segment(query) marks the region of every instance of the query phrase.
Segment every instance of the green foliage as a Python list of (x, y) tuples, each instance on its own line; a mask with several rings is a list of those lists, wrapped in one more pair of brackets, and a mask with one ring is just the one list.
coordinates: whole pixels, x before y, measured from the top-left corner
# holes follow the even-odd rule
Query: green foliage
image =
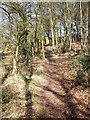
[(75, 70), (77, 74), (76, 73), (76, 78), (77, 79), (73, 80), (73, 84), (76, 86), (80, 85), (83, 86), (87, 86), (89, 81), (88, 80), (88, 73), (87, 72), (90, 67), (89, 63), (90, 59), (90, 58), (88, 58), (82, 55), (79, 55), (79, 56), (75, 58), (73, 62), (71, 64), (72, 68), (75, 69)]
[(67, 52), (69, 48), (69, 44), (68, 39), (61, 38), (60, 43), (62, 40), (62, 46), (61, 47), (62, 53), (66, 53)]
[(31, 80), (24, 75), (22, 75), (22, 79), (26, 82), (30, 81)]
[(84, 74), (83, 70), (79, 70), (78, 69), (76, 78), (73, 82), (73, 83), (75, 86), (82, 85), (82, 86), (87, 84), (87, 82), (85, 78), (85, 72)]
[(65, 43), (64, 44), (61, 49), (62, 51), (62, 53), (66, 53), (68, 51), (69, 45)]
[(90, 63), (89, 65), (90, 61), (90, 57), (82, 57), (78, 58), (78, 59), (80, 63), (81, 65), (82, 63), (83, 69), (83, 70), (87, 71), (90, 67)]
[(14, 95), (11, 89), (10, 90), (10, 86), (7, 86), (3, 88), (2, 91), (2, 99), (3, 103), (7, 103), (12, 99)]

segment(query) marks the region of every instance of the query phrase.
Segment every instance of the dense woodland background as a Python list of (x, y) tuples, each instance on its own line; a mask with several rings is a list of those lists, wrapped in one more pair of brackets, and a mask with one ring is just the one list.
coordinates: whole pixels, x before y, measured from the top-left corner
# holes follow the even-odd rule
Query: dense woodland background
[(88, 90), (90, 86), (90, 78), (89, 74), (90, 68), (90, 41), (89, 30), (88, 30), (90, 22), (89, 17), (89, 12), (90, 10), (88, 2), (43, 2), (32, 1), (30, 2), (0, 2), (0, 73), (2, 81), (1, 83), (2, 93), (2, 100), (1, 104), (2, 108), (2, 118), (47, 118), (59, 118), (67, 120), (68, 119), (78, 118), (89, 119), (90, 116), (89, 111), (90, 108), (88, 100), (89, 100)]

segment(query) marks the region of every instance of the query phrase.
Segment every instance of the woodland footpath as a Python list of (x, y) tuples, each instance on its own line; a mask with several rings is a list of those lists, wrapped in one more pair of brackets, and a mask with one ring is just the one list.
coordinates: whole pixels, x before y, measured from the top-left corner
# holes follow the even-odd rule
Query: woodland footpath
[(54, 119), (69, 120), (78, 119), (89, 120), (90, 116), (89, 96), (90, 84), (90, 40), (88, 26), (90, 25), (88, 17), (90, 10), (89, 6), (89, 2), (70, 2), (72, 3), (65, 2), (59, 3), (61, 2), (40, 2), (36, 1), (36, 2), (32, 0), (31, 2), (0, 2), (0, 37), (0, 74), (1, 82), (0, 86), (1, 94), (1, 103), (0, 101), (1, 108), (1, 112), (0, 114), (2, 119), (30, 119)]

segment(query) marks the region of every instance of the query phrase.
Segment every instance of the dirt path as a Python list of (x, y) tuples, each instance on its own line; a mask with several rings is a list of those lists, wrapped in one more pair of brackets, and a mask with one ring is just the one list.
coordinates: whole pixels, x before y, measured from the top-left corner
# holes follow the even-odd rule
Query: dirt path
[(58, 56), (51, 54), (53, 53), (49, 50), (47, 50), (45, 54), (47, 59), (47, 62), (43, 63), (42, 61), (38, 62), (38, 66), (36, 71), (39, 71), (35, 73), (38, 74), (31, 77), (34, 79), (37, 79), (33, 84), (30, 88), (30, 89), (32, 92), (36, 97), (37, 98), (36, 101), (38, 104), (32, 106), (33, 112), (33, 114), (31, 115), (41, 118), (60, 118), (65, 119), (82, 118), (88, 119), (90, 114), (89, 115), (88, 106), (88, 90), (84, 91), (77, 88), (75, 88), (71, 89), (71, 80), (69, 77), (68, 73), (69, 69), (68, 65), (69, 59), (67, 56), (68, 55), (58, 57)]
[[(68, 64), (70, 60), (70, 58), (68, 58), (67, 54), (63, 54), (59, 56), (54, 54), (52, 54), (51, 50), (49, 50), (47, 49), (45, 53), (46, 59), (45, 61), (39, 60), (41, 59), (35, 60), (33, 60), (33, 66), (32, 64), (33, 69), (33, 73), (32, 78), (26, 81), (23, 81), (21, 76), (17, 77), (17, 78), (13, 76), (12, 79), (10, 76), (10, 81), (15, 82), (15, 80), (13, 81), (14, 78), (17, 79), (15, 84), (18, 91), (20, 88), (20, 93), (18, 94), (22, 96), (20, 97), (17, 96), (16, 102), (15, 100), (10, 100), (12, 101), (8, 103), (5, 105), (4, 103), (4, 107), (6, 111), (6, 114), (4, 110), (3, 112), (3, 118), (10, 117), (20, 118), (33, 118), (31, 117), (38, 118), (49, 118), (47, 119), (54, 118), (54, 119), (59, 118), (65, 120), (70, 120), (78, 118), (82, 118), (86, 120), (89, 120), (89, 116), (90, 116), (89, 112), (88, 99), (89, 97), (87, 88), (86, 90), (83, 90), (78, 87), (75, 87), (71, 89), (71, 79), (69, 74), (70, 72), (70, 68), (69, 70)], [(25, 95), (21, 95), (22, 92)], [(22, 88), (23, 92), (21, 90)], [(6, 109), (7, 107), (7, 111)]]

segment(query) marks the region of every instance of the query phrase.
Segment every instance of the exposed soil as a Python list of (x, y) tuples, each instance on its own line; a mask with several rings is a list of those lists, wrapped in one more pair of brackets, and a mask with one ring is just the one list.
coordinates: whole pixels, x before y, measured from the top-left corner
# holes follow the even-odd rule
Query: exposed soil
[[(72, 87), (72, 80), (69, 74), (70, 73), (70, 69), (68, 65), (68, 64), (71, 60), (66, 53), (59, 56), (52, 53), (50, 49), (49, 51), (48, 48), (45, 53), (46, 59), (44, 62), (42, 60), (38, 59), (37, 62), (34, 58), (33, 63), (33, 75), (31, 76), (31, 80), (29, 80), (25, 81), (25, 86), (24, 84), (25, 90), (25, 95), (26, 97), (23, 101), (22, 99), (20, 104), (24, 106), (26, 108), (21, 107), (22, 110), (20, 111), (26, 110), (22, 113), (15, 116), (18, 118), (33, 118), (31, 117), (40, 118), (49, 118), (47, 119), (54, 118), (54, 119), (59, 118), (64, 120), (77, 119), (82, 119), (89, 120), (90, 115), (89, 111), (89, 107), (88, 98), (89, 98), (88, 89), (81, 89), (81, 87)], [(4, 113), (3, 116), (4, 118), (6, 115), (6, 113), (4, 117)], [(13, 114), (11, 117), (13, 118)], [(17, 113), (18, 111), (14, 112)]]

